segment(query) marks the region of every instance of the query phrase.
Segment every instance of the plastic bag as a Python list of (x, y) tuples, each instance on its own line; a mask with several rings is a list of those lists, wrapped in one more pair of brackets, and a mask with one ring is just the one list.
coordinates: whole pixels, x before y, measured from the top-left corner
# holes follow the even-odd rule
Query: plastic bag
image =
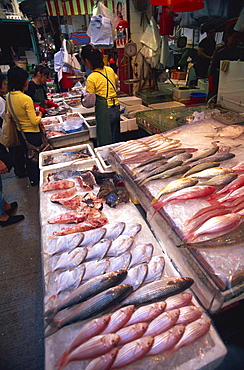
[(159, 32), (156, 21), (155, 20), (152, 16), (150, 22), (142, 36), (140, 40), (143, 44), (150, 48), (155, 52), (157, 51), (157, 50), (160, 46), (161, 39), (159, 33)]
[(66, 44), (67, 42), (65, 38), (63, 41), (64, 54), (64, 58), (63, 60), (64, 64), (65, 64), (69, 66), (73, 69), (80, 70), (81, 68), (80, 64), (74, 54), (69, 54), (67, 50)]

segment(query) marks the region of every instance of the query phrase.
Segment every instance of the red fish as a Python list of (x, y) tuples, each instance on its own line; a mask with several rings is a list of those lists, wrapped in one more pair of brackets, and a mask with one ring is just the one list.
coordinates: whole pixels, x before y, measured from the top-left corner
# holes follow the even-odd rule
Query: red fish
[(62, 190), (71, 188), (75, 186), (75, 185), (74, 181), (64, 180), (58, 180), (56, 181), (51, 181), (47, 183), (42, 185), (41, 190), (44, 192), (54, 190)]
[(243, 174), (241, 175), (240, 175), (234, 180), (230, 183), (220, 190), (219, 190), (213, 195), (216, 195), (216, 197), (227, 192), (232, 192), (237, 189), (243, 186), (244, 184), (244, 174)]
[(218, 200), (220, 202), (218, 203), (230, 202), (244, 196), (244, 186), (240, 187), (240, 188), (235, 190), (229, 194), (228, 194), (224, 197)]
[[(79, 195), (76, 195), (75, 197), (68, 199), (59, 199), (52, 201), (55, 203), (56, 203), (60, 204), (69, 209), (75, 210), (76, 209), (81, 206), (82, 202)], [(85, 207), (85, 204), (84, 205)]]
[(232, 213), (228, 213), (228, 214), (220, 216), (213, 217), (208, 220), (203, 224), (196, 230), (192, 230), (188, 233), (187, 233), (185, 238), (183, 239), (187, 242), (191, 242), (201, 235), (211, 234), (218, 233), (222, 233), (222, 232), (226, 233), (231, 230), (235, 228), (239, 225), (241, 217), (241, 215), (236, 214)]
[(234, 171), (235, 172), (239, 173), (237, 172), (243, 172), (244, 170), (244, 161), (243, 161), (241, 162), (240, 162), (232, 168)]
[(92, 218), (96, 218), (101, 217), (101, 213), (98, 209), (89, 207), (86, 206), (82, 211), (83, 212), (76, 212), (78, 213), (71, 212), (65, 213), (52, 218), (48, 219), (48, 223), (53, 224), (58, 223), (62, 224), (73, 223), (79, 223)]
[(65, 235), (82, 231), (85, 231), (101, 227), (105, 225), (108, 221), (107, 218), (103, 217), (103, 218), (91, 220), (89, 220), (79, 223), (76, 225), (69, 227), (60, 229), (62, 230), (60, 231), (56, 231), (52, 234), (55, 236), (56, 235)]
[(152, 206), (156, 209), (155, 210), (154, 214), (158, 211), (169, 202), (173, 203), (173, 204), (178, 202), (187, 200), (191, 199), (202, 198), (207, 196), (213, 193), (216, 189), (216, 187), (212, 186), (201, 186), (196, 185), (189, 188), (182, 189), (175, 192), (164, 199), (157, 202)]

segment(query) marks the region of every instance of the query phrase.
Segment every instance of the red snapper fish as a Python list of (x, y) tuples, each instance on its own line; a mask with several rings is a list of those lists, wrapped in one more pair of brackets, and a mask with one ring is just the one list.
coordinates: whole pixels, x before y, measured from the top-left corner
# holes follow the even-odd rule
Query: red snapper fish
[(108, 221), (106, 217), (103, 217), (99, 219), (88, 220), (66, 228), (62, 228), (61, 231), (57, 231), (53, 232), (53, 236), (58, 235), (65, 235), (82, 231), (85, 231), (97, 228), (99, 228), (105, 225)]
[(222, 194), (224, 194), (228, 192), (234, 192), (232, 191), (236, 190), (244, 185), (244, 174), (242, 174), (237, 177), (237, 178), (220, 190), (217, 191), (214, 195), (218, 196)]
[(191, 199), (202, 198), (208, 196), (213, 193), (216, 189), (216, 187), (212, 186), (201, 186), (196, 185), (189, 188), (182, 189), (175, 192), (164, 199), (156, 202), (156, 203), (152, 205), (155, 210), (154, 214), (157, 212), (164, 206), (168, 203), (171, 202), (172, 204)]
[(217, 233), (222, 235), (237, 227), (240, 223), (242, 217), (240, 214), (230, 213), (229, 213), (224, 215), (213, 217), (209, 219), (204, 223), (196, 230), (192, 230), (188, 233), (187, 233), (185, 238), (184, 239), (185, 241), (189, 243), (196, 239), (198, 237), (202, 235), (211, 234)]
[(75, 185), (74, 181), (64, 180), (59, 180), (55, 181), (51, 181), (42, 185), (41, 190), (44, 192), (54, 190), (62, 190), (71, 188), (75, 186)]
[(243, 172), (244, 170), (244, 161), (240, 162), (231, 169), (235, 170), (233, 171), (238, 173), (240, 172)]

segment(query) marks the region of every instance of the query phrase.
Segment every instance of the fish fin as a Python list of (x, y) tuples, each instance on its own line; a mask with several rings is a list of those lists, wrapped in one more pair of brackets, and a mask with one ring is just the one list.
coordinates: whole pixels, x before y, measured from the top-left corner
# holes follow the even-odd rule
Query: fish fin
[(59, 321), (57, 320), (53, 320), (49, 323), (49, 327), (46, 333), (45, 334), (45, 338), (49, 337), (50, 336), (59, 330), (61, 326), (60, 325)]

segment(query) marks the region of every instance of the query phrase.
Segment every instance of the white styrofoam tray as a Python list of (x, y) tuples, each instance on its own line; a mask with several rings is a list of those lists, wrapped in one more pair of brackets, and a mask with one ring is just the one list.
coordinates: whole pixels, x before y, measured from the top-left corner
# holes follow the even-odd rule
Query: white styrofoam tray
[[(89, 157), (84, 159), (80, 158), (78, 159), (81, 160), (85, 160), (90, 159), (95, 157), (95, 154), (92, 148), (89, 144), (81, 144), (83, 145), (78, 145), (69, 147), (61, 148), (43, 152), (40, 153), (39, 158), (39, 168), (47, 168), (47, 166), (48, 166), (60, 163), (58, 156), (60, 156), (60, 154), (67, 153), (72, 151), (73, 152), (83, 150), (87, 149), (86, 150), (86, 151), (89, 156)], [(46, 160), (48, 156), (52, 156), (55, 161), (55, 157), (57, 161), (52, 164), (48, 165), (45, 164), (45, 160)], [(71, 161), (67, 158), (67, 160), (61, 163), (66, 163)]]
[(77, 171), (92, 170), (95, 165), (97, 167), (99, 172), (104, 172), (104, 170), (101, 165), (98, 159), (96, 158), (91, 158), (93, 159), (83, 160), (78, 160), (80, 159), (71, 162), (61, 163), (55, 165), (49, 166), (46, 168), (42, 168), (40, 171), (40, 187), (43, 183), (48, 182), (49, 175), (54, 174), (63, 171), (63, 172), (68, 171)]

